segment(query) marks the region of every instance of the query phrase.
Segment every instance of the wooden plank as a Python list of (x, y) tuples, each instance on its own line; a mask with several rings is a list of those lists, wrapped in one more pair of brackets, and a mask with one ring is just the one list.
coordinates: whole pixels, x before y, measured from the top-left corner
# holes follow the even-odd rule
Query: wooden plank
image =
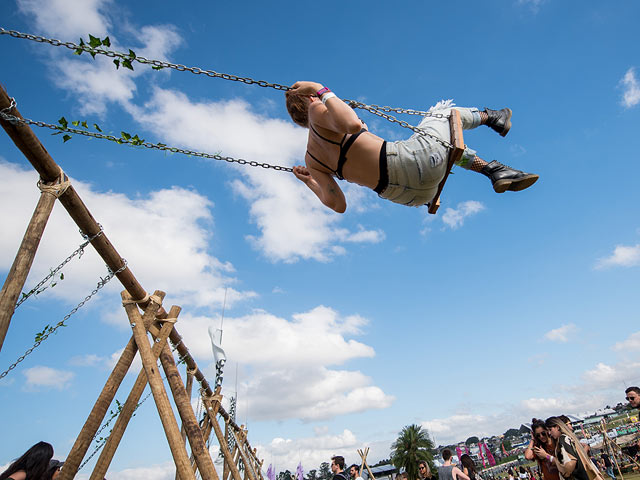
[(462, 125), (460, 115), (456, 109), (452, 109), (449, 121), (450, 122), (451, 142), (450, 142), (455, 148), (450, 149), (446, 172), (438, 187), (436, 194), (433, 199), (428, 205), (428, 213), (435, 214), (440, 206), (440, 196), (446, 182), (453, 166), (456, 162), (460, 160), (464, 151), (464, 142), (462, 130)]

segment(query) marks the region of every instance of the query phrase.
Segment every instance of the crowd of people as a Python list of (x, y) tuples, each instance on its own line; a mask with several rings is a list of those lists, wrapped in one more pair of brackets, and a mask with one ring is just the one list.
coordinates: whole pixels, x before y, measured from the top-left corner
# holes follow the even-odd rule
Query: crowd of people
[[(564, 415), (550, 417), (545, 420), (533, 418), (531, 426), (532, 438), (524, 453), (526, 459), (537, 463), (538, 469), (522, 466), (516, 469), (509, 465), (503, 466), (509, 480), (539, 480), (603, 480), (602, 471), (612, 480), (616, 480), (613, 461), (605, 450), (598, 457), (594, 457), (589, 446), (578, 439), (574, 433), (570, 419)], [(53, 458), (54, 450), (51, 444), (41, 441), (31, 447), (0, 474), (0, 480), (56, 480), (60, 474), (64, 463)], [(461, 455), (459, 465), (453, 463), (453, 455), (450, 449), (444, 449), (441, 453), (444, 464), (438, 468), (438, 480), (497, 480), (500, 476), (500, 470), (479, 476), (473, 459), (467, 454)], [(345, 471), (345, 459), (341, 456), (333, 456), (331, 462), (332, 480), (363, 480), (359, 465), (353, 464)], [(640, 408), (640, 387), (633, 386), (625, 389), (625, 398), (633, 408)], [(418, 474), (421, 480), (432, 480), (433, 474), (427, 461), (418, 461)], [(634, 444), (623, 449), (624, 453), (640, 464), (640, 438)], [(407, 472), (401, 472), (396, 476), (396, 480), (408, 480)]]

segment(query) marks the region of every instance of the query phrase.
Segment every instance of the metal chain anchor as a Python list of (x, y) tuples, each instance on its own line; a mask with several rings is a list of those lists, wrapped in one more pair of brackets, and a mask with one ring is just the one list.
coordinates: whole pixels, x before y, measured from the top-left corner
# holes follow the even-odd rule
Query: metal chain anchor
[(84, 248), (90, 244), (93, 240), (103, 234), (103, 230), (101, 225), (99, 225), (100, 229), (98, 233), (90, 237), (81, 232), (80, 233), (85, 239), (85, 241), (59, 265), (54, 269), (26, 294), (23, 293), (22, 297), (16, 304), (14, 311), (25, 301), (31, 296), (40, 292), (40, 288), (68, 263), (70, 261), (76, 256), (80, 259), (84, 253)]
[(6, 370), (0, 374), (0, 379), (3, 378), (39, 346), (43, 342), (61, 326), (66, 326), (64, 323), (93, 297), (103, 287), (116, 275), (127, 269), (127, 261), (123, 259), (123, 266), (114, 272), (108, 269), (108, 274), (105, 278), (101, 278), (96, 287), (92, 292), (66, 315), (61, 321), (57, 323), (55, 327), (51, 327), (47, 326), (46, 332), (35, 341), (34, 345), (27, 350)]

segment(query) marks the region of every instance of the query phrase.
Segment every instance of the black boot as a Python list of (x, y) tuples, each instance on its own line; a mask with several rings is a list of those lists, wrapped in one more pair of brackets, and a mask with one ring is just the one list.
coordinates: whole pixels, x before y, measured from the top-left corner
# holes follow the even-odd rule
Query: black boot
[(484, 112), (488, 115), (488, 119), (485, 124), (501, 135), (502, 137), (506, 136), (509, 131), (511, 127), (511, 122), (512, 112), (509, 108), (505, 108), (500, 110), (493, 110), (485, 108)]
[(497, 193), (503, 193), (508, 190), (513, 191), (519, 191), (527, 188), (535, 183), (539, 177), (538, 175), (526, 173), (518, 170), (513, 169), (494, 160), (482, 168), (481, 173), (491, 179), (494, 191)]

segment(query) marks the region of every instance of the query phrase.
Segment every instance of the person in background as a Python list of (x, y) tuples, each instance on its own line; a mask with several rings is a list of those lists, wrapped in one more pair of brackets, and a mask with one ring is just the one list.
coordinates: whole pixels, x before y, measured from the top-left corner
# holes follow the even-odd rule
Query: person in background
[(472, 459), (469, 455), (465, 453), (461, 457), (460, 459), (462, 467), (462, 471), (472, 480), (476, 480), (478, 477), (476, 470), (475, 464)]
[(640, 408), (640, 388), (636, 386), (630, 386), (625, 391), (625, 398), (633, 408)]
[(444, 463), (442, 467), (438, 467), (438, 480), (470, 480), (469, 476), (467, 475), (456, 466), (452, 464), (452, 452), (448, 449), (444, 449), (442, 452), (442, 456)]
[(19, 458), (12, 463), (5, 471), (0, 474), (0, 480), (45, 480), (54, 451), (51, 444), (41, 441), (31, 447)]
[(548, 460), (553, 460), (561, 475), (565, 478), (575, 480), (602, 480), (602, 476), (600, 472), (587, 455), (580, 445), (579, 441), (573, 432), (569, 429), (564, 421), (557, 417), (551, 417), (545, 422), (550, 434), (556, 441), (556, 446), (555, 455), (549, 456)]
[(429, 466), (427, 462), (423, 460), (422, 460), (418, 462), (418, 472), (421, 479), (431, 479), (432, 477), (432, 473)]
[(551, 437), (543, 420), (534, 418), (532, 420), (532, 438), (524, 453), (525, 458), (530, 461), (536, 460), (539, 470), (541, 471), (543, 480), (559, 480), (559, 473), (554, 463), (549, 461), (547, 457), (554, 454), (556, 445), (555, 440)]

